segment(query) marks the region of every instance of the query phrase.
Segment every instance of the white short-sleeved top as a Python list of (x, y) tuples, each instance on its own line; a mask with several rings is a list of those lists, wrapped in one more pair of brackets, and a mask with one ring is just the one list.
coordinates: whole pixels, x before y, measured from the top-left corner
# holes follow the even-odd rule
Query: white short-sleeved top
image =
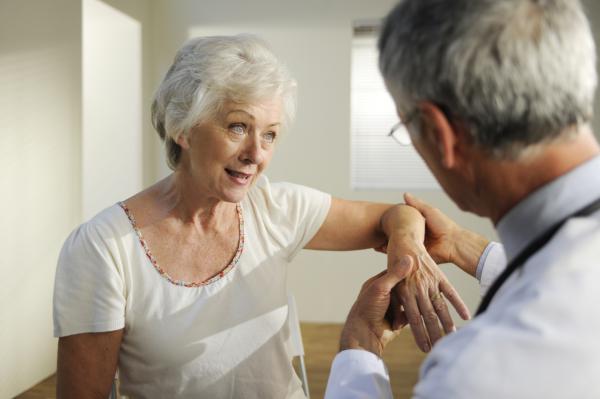
[(266, 177), (260, 177), (241, 204), (244, 223), (244, 247), (237, 263), (219, 279), (200, 287), (187, 287), (175, 285), (160, 274), (150, 261), (124, 210), (118, 205), (111, 206), (75, 230), (66, 240), (59, 258), (54, 291), (54, 335), (60, 337), (81, 333), (125, 330), (119, 356), (119, 365), (122, 394), (135, 398), (304, 398), (300, 383), (293, 370), (288, 348), (290, 337), (287, 320), (286, 266), (316, 233), (326, 218), (331, 202), (330, 195), (313, 189), (288, 183), (270, 183)]

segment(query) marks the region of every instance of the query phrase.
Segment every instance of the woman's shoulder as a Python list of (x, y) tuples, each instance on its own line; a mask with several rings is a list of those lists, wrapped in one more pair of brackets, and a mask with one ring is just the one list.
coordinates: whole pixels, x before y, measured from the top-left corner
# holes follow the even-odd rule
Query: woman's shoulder
[(124, 324), (124, 311), (127, 295), (129, 291), (125, 277), (128, 272), (126, 259), (123, 255), (119, 232), (120, 225), (119, 206), (116, 204), (103, 210), (74, 229), (64, 243), (59, 255), (56, 267), (53, 304), (54, 312), (54, 333), (57, 337), (82, 333), (111, 331), (122, 328)]
[(302, 185), (288, 182), (277, 182), (273, 183), (265, 176), (261, 176), (250, 191), (245, 201), (244, 207), (248, 206), (253, 210), (254, 214), (257, 219), (270, 219), (278, 223), (288, 220), (294, 224), (305, 221), (304, 219), (310, 215), (317, 214), (326, 213), (329, 208), (331, 201), (331, 196), (319, 190)]
[(331, 202), (331, 196), (321, 191), (301, 185), (287, 182), (271, 183), (267, 177), (263, 176), (257, 180), (245, 201), (244, 213), (250, 216), (262, 234), (263, 239), (271, 240), (277, 248), (284, 248), (283, 256), (290, 261), (298, 251), (311, 239), (322, 224), (329, 210)]
[(302, 202), (314, 197), (321, 198), (330, 197), (330, 195), (317, 189), (300, 184), (285, 181), (273, 182), (265, 175), (261, 175), (257, 180), (247, 195), (250, 202), (256, 202), (272, 204), (275, 203), (291, 203)]
[(63, 254), (68, 253), (72, 253), (89, 252), (91, 249), (97, 251), (102, 249), (106, 250), (109, 243), (128, 233), (128, 221), (120, 205), (117, 203), (102, 210), (92, 217), (75, 228), (67, 238), (63, 246)]
[(120, 201), (100, 211), (85, 222), (80, 226), (85, 226), (90, 230), (94, 230), (103, 235), (107, 235), (121, 234), (125, 230), (130, 230), (130, 223)]

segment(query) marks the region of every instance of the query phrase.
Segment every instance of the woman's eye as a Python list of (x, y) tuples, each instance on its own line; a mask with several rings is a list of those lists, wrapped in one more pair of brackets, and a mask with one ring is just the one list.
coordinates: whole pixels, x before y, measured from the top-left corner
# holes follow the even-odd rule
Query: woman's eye
[(263, 135), (264, 140), (269, 143), (273, 143), (275, 141), (276, 135), (274, 132), (268, 132)]
[(242, 135), (245, 134), (246, 128), (247, 127), (243, 124), (238, 124), (233, 124), (229, 126), (229, 130), (234, 133), (238, 135)]

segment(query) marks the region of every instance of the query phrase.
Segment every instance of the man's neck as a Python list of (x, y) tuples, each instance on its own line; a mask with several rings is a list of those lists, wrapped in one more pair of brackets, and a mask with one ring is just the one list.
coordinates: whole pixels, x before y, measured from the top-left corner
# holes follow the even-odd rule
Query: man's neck
[(594, 157), (600, 154), (600, 146), (590, 129), (582, 126), (579, 133), (573, 137), (560, 138), (533, 151), (516, 160), (486, 160), (482, 162), (480, 179), (479, 200), (481, 204), (486, 204), (486, 208), (481, 211), (496, 224), (507, 212), (537, 189), (565, 174)]

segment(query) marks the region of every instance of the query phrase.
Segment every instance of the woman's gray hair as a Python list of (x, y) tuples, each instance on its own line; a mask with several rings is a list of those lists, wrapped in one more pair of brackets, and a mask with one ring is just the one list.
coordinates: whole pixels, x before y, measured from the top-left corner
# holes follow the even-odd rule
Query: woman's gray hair
[(203, 37), (188, 40), (176, 54), (174, 61), (155, 94), (152, 106), (152, 122), (159, 135), (165, 142), (169, 167), (174, 170), (180, 161), (181, 149), (176, 142), (179, 135), (188, 134), (193, 127), (203, 120), (216, 117), (224, 103), (230, 101), (237, 103), (250, 104), (259, 101), (281, 98), (283, 111), (283, 127), (289, 126), (294, 117), (296, 101), (296, 82), (291, 77), (287, 69), (275, 56), (264, 41), (253, 35)]
[(403, 106), (421, 101), (430, 101), (439, 105), (446, 114), (465, 124), (475, 143), (487, 150), (497, 158), (517, 158), (526, 146), (555, 139), (568, 127), (589, 122), (592, 118), (594, 93), (597, 83), (595, 46), (587, 19), (578, 0), (402, 0), (387, 17), (379, 39), (380, 69), (389, 90)]

